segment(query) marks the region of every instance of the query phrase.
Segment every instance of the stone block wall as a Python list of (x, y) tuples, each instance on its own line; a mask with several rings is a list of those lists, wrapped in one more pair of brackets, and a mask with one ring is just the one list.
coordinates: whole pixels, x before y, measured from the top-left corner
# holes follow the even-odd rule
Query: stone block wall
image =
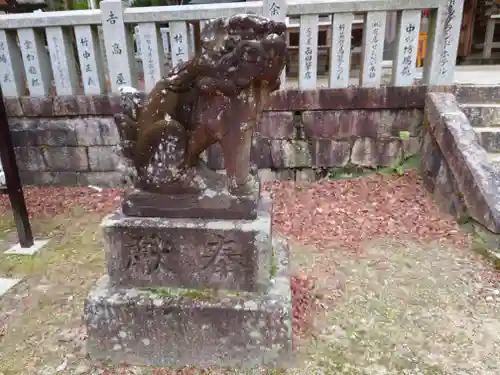
[(11, 132), (15, 149), (18, 165), (23, 182), (32, 185), (54, 184), (59, 185), (86, 185), (90, 184), (112, 186), (122, 185), (127, 182), (120, 171), (121, 158), (117, 152), (119, 140), (118, 134), (112, 118), (108, 116), (104, 117), (46, 118), (17, 118), (10, 121)]
[[(285, 111), (281, 112), (266, 112), (255, 136), (252, 152), (252, 160), (260, 170), (274, 171), (274, 175), (292, 179), (295, 171), (307, 175), (309, 179), (313, 179), (317, 172), (333, 168), (352, 166), (374, 168), (381, 166), (390, 166), (399, 163), (402, 159), (417, 152), (419, 147), (418, 131), (423, 119), (422, 110), (415, 109), (385, 110), (322, 110), (297, 113)], [(214, 169), (223, 169), (223, 156), (220, 148), (217, 144), (208, 153), (209, 166)], [(402, 130), (409, 131), (411, 138), (407, 140), (401, 140), (398, 132)]]
[[(257, 165), (263, 180), (283, 179), (312, 180), (325, 173), (328, 169), (350, 166), (371, 167), (395, 165), (404, 157), (417, 152), (419, 147), (418, 133), (423, 117), (423, 108), (426, 90), (423, 86), (404, 87), (325, 89), (312, 91), (284, 90), (274, 94), (256, 130), (252, 153), (252, 161)], [(9, 98), (5, 100), (21, 178), (25, 184), (40, 185), (88, 185), (115, 186), (129, 183), (121, 171), (121, 159), (118, 152), (119, 137), (111, 115), (119, 111), (119, 97), (115, 95), (82, 96), (34, 98), (30, 97)], [(207, 152), (209, 166), (214, 169), (223, 169), (223, 159), (220, 148), (217, 144)], [(398, 133), (403, 130), (410, 132), (410, 140), (401, 140)]]
[[(256, 130), (252, 151), (252, 160), (260, 170), (261, 179), (268, 180), (280, 179), (313, 180), (323, 176), (330, 168), (357, 167), (373, 168), (396, 165), (404, 158), (416, 153), (419, 149), (419, 133), (423, 119), (423, 105), (426, 87), (399, 88), (385, 87), (373, 89), (362, 88), (330, 89), (310, 91), (287, 90), (278, 92), (273, 97)], [(208, 153), (208, 165), (214, 169), (223, 169), (223, 156), (219, 146), (214, 146)], [(401, 140), (399, 136), (400, 131), (408, 131), (411, 139)]]

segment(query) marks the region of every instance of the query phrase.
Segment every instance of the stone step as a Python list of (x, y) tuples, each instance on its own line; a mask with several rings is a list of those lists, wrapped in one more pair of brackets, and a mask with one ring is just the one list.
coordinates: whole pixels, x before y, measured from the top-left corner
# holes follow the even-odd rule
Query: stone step
[(470, 122), (473, 127), (487, 127), (500, 126), (500, 104), (490, 103), (468, 103), (460, 105), (462, 110), (468, 118)]
[[(461, 80), (455, 77), (455, 81), (457, 85), (453, 87), (452, 91), (455, 95), (458, 102), (462, 104), (473, 103), (485, 103), (498, 104), (500, 101), (500, 85), (496, 84), (487, 83), (488, 76), (485, 72), (481, 72), (469, 72), (465, 74)], [(490, 82), (494, 82), (495, 78), (491, 79), (491, 73), (490, 75)], [(480, 73), (480, 77), (475, 73)], [(490, 72), (492, 69), (490, 66), (489, 68)], [(480, 84), (478, 80), (482, 81)], [(476, 83), (473, 82), (477, 79)]]
[(480, 143), (485, 149), (489, 153), (493, 153), (500, 152), (500, 127), (478, 127), (474, 129), (478, 136)]
[(496, 169), (500, 169), (500, 153), (488, 153), (487, 155), (488, 159)]

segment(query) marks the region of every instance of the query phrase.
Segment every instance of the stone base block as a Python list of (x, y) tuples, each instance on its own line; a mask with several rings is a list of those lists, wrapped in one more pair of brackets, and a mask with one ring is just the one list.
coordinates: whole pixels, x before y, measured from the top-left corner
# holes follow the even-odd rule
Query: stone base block
[(205, 218), (216, 219), (237, 220), (242, 219), (247, 220), (256, 218), (259, 197), (259, 193), (253, 195), (239, 196), (231, 195), (225, 192), (218, 192), (211, 190), (211, 195), (206, 193), (202, 194), (180, 194), (174, 195), (158, 194), (136, 190), (126, 195), (122, 205), (122, 211), (126, 216), (149, 217), (180, 218)]
[(13, 255), (33, 255), (42, 249), (50, 240), (35, 240), (32, 246), (31, 246), (27, 248), (23, 248), (20, 243), (18, 243), (14, 245), (8, 250), (4, 252), (4, 254)]
[(104, 360), (117, 364), (146, 365), (162, 367), (194, 366), (204, 367), (254, 368), (259, 366), (286, 367), (290, 360), (292, 337), (291, 292), (288, 271), (288, 248), (284, 241), (275, 239), (274, 244), (276, 262), (271, 287), (266, 293), (239, 292), (218, 290), (195, 290), (171, 288), (141, 289), (124, 289), (113, 287), (107, 277), (102, 278), (86, 300), (84, 318), (87, 326), (88, 340), (88, 352), (93, 360)]
[(233, 195), (228, 192), (226, 177), (220, 175), (213, 171), (205, 171), (211, 178), (203, 178), (204, 188), (199, 190), (174, 194), (150, 192), (136, 189), (125, 196), (122, 205), (122, 211), (126, 216), (148, 217), (181, 218), (222, 219), (233, 220), (249, 220), (257, 218), (260, 195), (260, 185), (258, 177), (253, 176), (250, 185), (254, 188), (245, 195)]
[(118, 212), (110, 215), (104, 219), (102, 224), (108, 267), (108, 274), (113, 284), (123, 287), (139, 287), (172, 286), (184, 288), (218, 288), (235, 290), (256, 291), (266, 290), (269, 286), (271, 263), (271, 217), (272, 203), (269, 195), (262, 195), (256, 219), (252, 220), (183, 219), (165, 218), (128, 217)]

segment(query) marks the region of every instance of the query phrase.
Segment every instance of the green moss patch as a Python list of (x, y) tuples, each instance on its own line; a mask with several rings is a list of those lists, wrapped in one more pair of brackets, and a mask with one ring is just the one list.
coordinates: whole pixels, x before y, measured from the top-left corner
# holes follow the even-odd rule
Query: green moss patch
[(327, 173), (327, 178), (330, 180), (336, 180), (353, 179), (375, 174), (375, 173), (388, 174), (390, 175), (395, 174), (402, 176), (409, 170), (418, 170), (420, 174), (420, 154), (416, 154), (404, 159), (399, 163), (395, 164), (394, 166), (373, 168), (368, 168), (350, 165), (343, 167), (329, 169)]
[(277, 264), (276, 253), (274, 247), (272, 247), (271, 260), (271, 268), (270, 270), (271, 274), (271, 278), (272, 278), (276, 277), (277, 273), (277, 268), (278, 268)]

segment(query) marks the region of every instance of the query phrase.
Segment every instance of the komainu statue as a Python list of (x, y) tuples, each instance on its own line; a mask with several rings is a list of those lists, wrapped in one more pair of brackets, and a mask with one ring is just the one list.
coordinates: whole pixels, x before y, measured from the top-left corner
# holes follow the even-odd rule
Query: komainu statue
[[(255, 15), (245, 14), (209, 22), (201, 32), (201, 43), (202, 51), (190, 60), (175, 67), (167, 76), (158, 82), (144, 103), (136, 90), (127, 87), (122, 90), (122, 112), (114, 117), (120, 134), (123, 154), (130, 162), (136, 173), (135, 179), (136, 195), (139, 191), (157, 195), (207, 194), (207, 189), (221, 192), (223, 188), (232, 198), (253, 195), (257, 184), (250, 167), (250, 152), (254, 126), (259, 120), (269, 94), (280, 87), (280, 76), (285, 64), (287, 47), (285, 39), (286, 25)], [(227, 180), (222, 188), (220, 182), (224, 177), (208, 169), (199, 156), (214, 143), (219, 143), (223, 153)]]

